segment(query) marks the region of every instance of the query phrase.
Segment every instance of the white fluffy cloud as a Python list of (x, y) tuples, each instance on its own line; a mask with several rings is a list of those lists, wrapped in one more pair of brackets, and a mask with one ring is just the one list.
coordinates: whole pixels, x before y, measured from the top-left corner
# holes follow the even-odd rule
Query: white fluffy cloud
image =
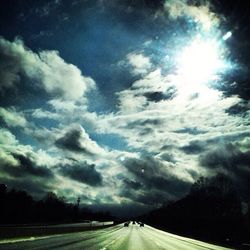
[(1, 78), (0, 83), (0, 90), (2, 90), (16, 86), (20, 79), (20, 74), (23, 74), (34, 82), (38, 83), (38, 86), (46, 90), (50, 94), (63, 99), (72, 100), (76, 100), (85, 96), (86, 92), (96, 87), (94, 80), (89, 77), (86, 77), (82, 75), (80, 70), (75, 66), (66, 62), (62, 59), (57, 51), (42, 51), (38, 53), (33, 52), (23, 45), (22, 40), (16, 39), (13, 43), (0, 37), (0, 74)]
[(152, 66), (152, 65), (149, 58), (144, 55), (140, 53), (131, 53), (127, 55), (127, 59), (129, 63), (132, 67), (132, 73), (135, 74), (144, 74), (148, 72), (148, 71)]
[(0, 116), (8, 126), (13, 127), (24, 127), (27, 123), (26, 119), (23, 113), (21, 112), (17, 112), (14, 107), (10, 108), (4, 108), (0, 107)]
[[(232, 116), (227, 110), (231, 107), (240, 103), (241, 99), (237, 96), (226, 97), (218, 90), (203, 86), (198, 92), (184, 93), (181, 88), (181, 84), (176, 84), (176, 80), (173, 76), (167, 75), (163, 75), (160, 70), (157, 70), (134, 82), (131, 88), (122, 91), (117, 94), (119, 102), (118, 112), (100, 117), (98, 121), (98, 128), (100, 133), (117, 133), (126, 140), (128, 147), (140, 151), (146, 152), (160, 161), (167, 166), (172, 166), (172, 174), (181, 179), (191, 182), (195, 180), (200, 174), (208, 175), (207, 169), (201, 167), (197, 156), (202, 152), (209, 150), (222, 141), (226, 141), (237, 140), (243, 137), (245, 133), (250, 133), (250, 128), (248, 123), (249, 117), (248, 113), (245, 114), (245, 119), (239, 116)], [(177, 89), (174, 95), (168, 95), (173, 86)]]
[(93, 156), (99, 155), (100, 156), (105, 154), (105, 150), (100, 147), (96, 142), (91, 139), (82, 126), (75, 124), (73, 124), (59, 135), (57, 141), (56, 139), (56, 144), (59, 148), (76, 153), (84, 154), (86, 157), (86, 155)]
[(170, 17), (174, 19), (184, 16), (190, 17), (195, 21), (199, 23), (203, 26), (204, 29), (208, 30), (219, 23), (219, 20), (215, 13), (214, 13), (210, 11), (210, 7), (208, 1), (205, 2), (207, 3), (199, 6), (191, 5), (190, 3), (189, 5), (187, 0), (170, 0), (165, 2), (165, 8), (168, 12)]

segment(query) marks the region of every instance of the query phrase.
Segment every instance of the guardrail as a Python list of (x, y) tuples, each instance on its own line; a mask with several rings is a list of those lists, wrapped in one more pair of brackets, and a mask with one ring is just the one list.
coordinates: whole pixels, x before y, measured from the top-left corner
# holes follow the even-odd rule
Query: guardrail
[(9, 225), (1, 226), (0, 224), (0, 239), (4, 239), (20, 237), (44, 236), (47, 235), (58, 234), (65, 233), (78, 232), (90, 230), (97, 229), (110, 226), (114, 224), (114, 222), (112, 221), (103, 222), (93, 221), (89, 221), (91, 222), (75, 223), (65, 224), (43, 225), (38, 225), (40, 226), (34, 225)]

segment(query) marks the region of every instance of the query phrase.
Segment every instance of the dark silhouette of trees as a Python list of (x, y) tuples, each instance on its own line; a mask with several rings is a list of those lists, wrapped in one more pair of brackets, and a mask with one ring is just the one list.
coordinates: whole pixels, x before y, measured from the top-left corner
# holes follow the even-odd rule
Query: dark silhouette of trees
[(0, 209), (1, 213), (0, 214), (0, 222), (5, 223), (26, 223), (32, 219), (33, 214), (28, 212), (32, 210), (33, 210), (34, 203), (33, 198), (24, 191), (18, 191), (14, 189), (8, 192), (6, 186), (5, 188), (3, 184), (1, 184), (0, 199), (1, 208)]
[(20, 224), (37, 223), (41, 224), (46, 223), (57, 223), (76, 222), (80, 222), (84, 220), (109, 220), (114, 218), (107, 213), (103, 212), (97, 213), (85, 208), (80, 208), (80, 197), (78, 197), (75, 204), (66, 202), (64, 197), (58, 197), (54, 192), (50, 192), (45, 195), (43, 199), (37, 201), (32, 198), (27, 192), (23, 191), (19, 191), (14, 189), (8, 190), (6, 185), (0, 183), (0, 224)]
[(244, 218), (241, 209), (241, 202), (232, 182), (229, 178), (223, 175), (219, 175), (212, 178), (207, 178), (201, 177), (194, 183), (188, 195), (178, 201), (169, 203), (168, 205), (153, 211), (140, 219), (145, 221), (155, 226), (172, 232), (190, 237), (208, 241), (234, 245), (244, 240), (247, 236), (247, 232), (246, 215)]

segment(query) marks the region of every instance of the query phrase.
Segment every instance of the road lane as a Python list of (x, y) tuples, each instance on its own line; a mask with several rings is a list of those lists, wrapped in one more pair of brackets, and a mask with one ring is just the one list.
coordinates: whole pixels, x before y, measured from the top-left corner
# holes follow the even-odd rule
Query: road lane
[(89, 231), (43, 237), (35, 237), (28, 239), (23, 239), (23, 241), (15, 242), (0, 242), (0, 249), (9, 250), (42, 250), (55, 249), (66, 250), (70, 249), (93, 250), (150, 250), (161, 250), (165, 249), (172, 250), (226, 250), (227, 248), (217, 246), (191, 239), (167, 233), (149, 226), (141, 227), (137, 224), (133, 226), (131, 222), (129, 227), (123, 227), (122, 224), (107, 228), (93, 231)]

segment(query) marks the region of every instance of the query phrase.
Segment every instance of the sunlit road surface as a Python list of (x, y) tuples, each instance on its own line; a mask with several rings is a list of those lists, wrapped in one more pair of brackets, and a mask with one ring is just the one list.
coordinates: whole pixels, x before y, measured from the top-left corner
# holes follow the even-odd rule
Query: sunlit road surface
[(182, 250), (204, 250), (213, 249), (217, 250), (230, 249), (213, 245), (199, 241), (167, 233), (149, 226), (140, 227), (138, 224), (133, 225), (130, 223), (129, 227), (123, 227), (123, 224), (118, 225), (107, 228), (94, 231), (88, 231), (77, 233), (39, 237), (34, 237), (22, 239), (0, 241), (0, 249), (8, 250), (11, 249), (16, 249), (20, 250), (23, 249), (27, 250), (34, 249), (63, 249), (100, 250), (106, 250), (110, 249), (123, 250), (127, 249), (130, 250), (160, 250), (164, 249), (175, 250), (173, 249)]

